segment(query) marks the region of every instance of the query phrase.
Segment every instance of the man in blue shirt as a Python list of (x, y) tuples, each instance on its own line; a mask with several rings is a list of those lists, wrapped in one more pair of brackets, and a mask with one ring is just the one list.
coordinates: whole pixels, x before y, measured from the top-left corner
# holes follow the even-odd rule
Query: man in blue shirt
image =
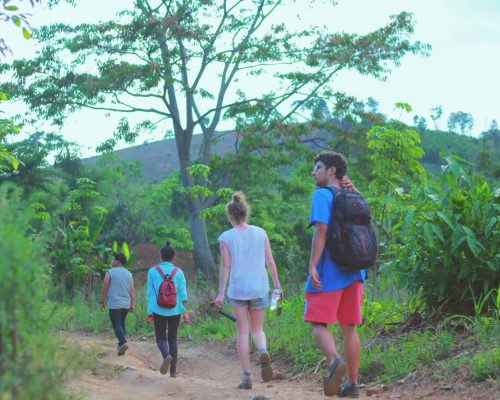
[[(309, 275), (305, 290), (305, 307), (304, 320), (311, 323), (314, 337), (329, 364), (327, 375), (324, 379), (324, 392), (326, 396), (359, 397), (358, 374), (360, 359), (360, 342), (356, 327), (361, 323), (361, 306), (363, 295), (363, 282), (366, 275), (364, 270), (355, 271), (344, 269), (330, 258), (329, 250), (326, 246), (327, 231), (334, 200), (332, 192), (323, 188), (329, 186), (341, 187), (348, 190), (356, 190), (346, 175), (347, 163), (343, 155), (330, 151), (323, 151), (314, 158), (314, 167), (312, 174), (318, 188), (313, 194), (310, 221), (315, 226), (309, 268)], [(326, 325), (339, 322), (344, 340), (344, 352), (347, 363), (340, 358), (337, 352), (334, 339)], [(348, 383), (341, 386), (341, 380), (348, 370)]]

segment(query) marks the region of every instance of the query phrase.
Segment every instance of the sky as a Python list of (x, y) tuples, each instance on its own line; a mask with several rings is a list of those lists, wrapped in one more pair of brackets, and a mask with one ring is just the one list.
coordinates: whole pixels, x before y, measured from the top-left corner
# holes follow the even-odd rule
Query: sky
[[(500, 123), (500, 0), (339, 0), (331, 12), (324, 12), (324, 8), (319, 5), (311, 7), (307, 0), (295, 0), (282, 16), (296, 27), (311, 21), (326, 26), (333, 31), (343, 31), (363, 34), (381, 27), (389, 21), (389, 16), (402, 11), (413, 12), (416, 23), (414, 39), (432, 45), (430, 57), (408, 55), (403, 58), (400, 66), (393, 71), (384, 82), (351, 72), (343, 72), (336, 80), (336, 89), (357, 97), (362, 100), (372, 97), (378, 101), (380, 110), (390, 118), (398, 118), (411, 125), (414, 114), (425, 117), (430, 128), (435, 128), (430, 116), (432, 107), (439, 105), (443, 108), (443, 116), (438, 122), (438, 129), (447, 129), (446, 123), (450, 112), (463, 111), (474, 115), (473, 137), (489, 128), (493, 119)], [(28, 10), (31, 14), (30, 23), (34, 28), (53, 22), (63, 22), (71, 24), (110, 19), (120, 7), (131, 0), (110, 1), (84, 0), (76, 10), (66, 5), (50, 10), (40, 5)], [(68, 140), (81, 143), (83, 157), (95, 154), (95, 147), (111, 136), (118, 118), (91, 111), (73, 113), (59, 132)], [(20, 30), (0, 23), (0, 35), (12, 47), (14, 54), (6, 60), (29, 57), (35, 53), (37, 43), (33, 40), (23, 40)], [(25, 112), (25, 106), (19, 103), (1, 105), (7, 115)], [(408, 102), (413, 108), (412, 114), (404, 115), (393, 109), (396, 102)], [(160, 131), (139, 138), (137, 143), (163, 139), (165, 125)]]

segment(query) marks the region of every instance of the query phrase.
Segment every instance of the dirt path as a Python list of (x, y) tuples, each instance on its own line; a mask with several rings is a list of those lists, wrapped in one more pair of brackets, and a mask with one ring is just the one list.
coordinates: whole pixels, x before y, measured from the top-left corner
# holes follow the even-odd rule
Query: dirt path
[[(160, 355), (153, 338), (149, 337), (130, 341), (130, 349), (123, 357), (117, 357), (115, 349), (115, 341), (110, 338), (71, 333), (71, 340), (84, 349), (97, 356), (98, 364), (96, 370), (86, 372), (69, 383), (68, 390), (84, 399), (115, 400), (139, 399), (144, 400), (166, 398), (192, 400), (231, 399), (305, 400), (324, 399), (320, 382), (307, 377), (276, 380), (266, 383), (260, 381), (260, 370), (257, 364), (256, 355), (252, 355), (252, 371), (254, 375), (253, 390), (243, 390), (236, 388), (239, 381), (239, 365), (235, 347), (231, 344), (228, 349), (215, 342), (204, 342), (195, 344), (184, 341), (180, 342), (177, 378), (170, 378), (168, 374), (164, 376), (159, 373)], [(469, 387), (456, 390), (453, 385), (451, 390), (441, 384), (402, 385), (384, 390), (379, 387), (366, 387), (361, 392), (361, 399), (385, 398), (400, 399), (496, 399), (498, 394), (494, 387), (484, 387), (480, 390)]]

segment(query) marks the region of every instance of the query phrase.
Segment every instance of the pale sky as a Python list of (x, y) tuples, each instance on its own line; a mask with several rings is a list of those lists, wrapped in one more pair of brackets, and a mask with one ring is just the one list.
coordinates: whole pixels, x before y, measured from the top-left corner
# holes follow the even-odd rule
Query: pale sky
[[(336, 78), (336, 89), (346, 92), (363, 100), (372, 97), (379, 101), (381, 111), (392, 118), (400, 118), (400, 112), (394, 112), (394, 103), (399, 101), (410, 103), (414, 112), (400, 119), (410, 124), (415, 114), (426, 117), (429, 128), (435, 127), (429, 115), (432, 107), (442, 105), (443, 116), (438, 123), (438, 128), (445, 130), (449, 112), (463, 111), (473, 114), (475, 124), (473, 136), (488, 129), (493, 118), (500, 122), (500, 0), (338, 0), (338, 5), (327, 14), (319, 7), (310, 8), (308, 0), (295, 0), (295, 7), (289, 7), (286, 19), (296, 26), (310, 21), (328, 26), (333, 31), (366, 33), (382, 26), (388, 22), (390, 15), (403, 11), (413, 12), (416, 23), (414, 39), (430, 44), (432, 48), (430, 57), (406, 56), (399, 67), (389, 75), (387, 81), (383, 82), (354, 73), (346, 72)], [(30, 20), (33, 27), (54, 22), (77, 23), (108, 19), (113, 17), (120, 4), (128, 4), (130, 0), (113, 1), (83, 0), (76, 10), (68, 6), (63, 6), (50, 10), (38, 5), (30, 11), (33, 15)], [(101, 113), (87, 111), (71, 115), (60, 132), (66, 139), (81, 143), (83, 156), (93, 155), (95, 147), (111, 136), (118, 118), (106, 117)], [(15, 53), (7, 59), (27, 57), (34, 53), (36, 42), (23, 40), (20, 31), (2, 22), (0, 37), (6, 38)], [(1, 105), (7, 114), (23, 112), (23, 104)], [(138, 138), (138, 143), (163, 139), (163, 131)]]

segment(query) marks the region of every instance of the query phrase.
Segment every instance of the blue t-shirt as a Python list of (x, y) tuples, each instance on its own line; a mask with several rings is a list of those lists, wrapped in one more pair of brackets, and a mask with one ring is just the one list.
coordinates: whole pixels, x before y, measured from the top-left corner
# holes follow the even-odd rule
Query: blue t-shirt
[[(316, 293), (343, 289), (358, 280), (364, 281), (366, 276), (365, 270), (360, 270), (354, 271), (341, 268), (330, 257), (328, 248), (326, 246), (317, 265), (318, 276), (323, 286), (319, 291), (313, 287), (308, 276), (305, 289), (306, 292), (312, 292)], [(319, 188), (313, 192), (310, 219), (310, 223), (315, 223), (317, 222), (327, 224), (329, 223), (332, 206), (334, 199), (331, 190)]]
[[(184, 313), (185, 308), (182, 302), (188, 300), (187, 294), (186, 281), (182, 270), (179, 267), (173, 279), (176, 288), (177, 298), (177, 305), (173, 308), (168, 308), (160, 307), (157, 303), (157, 294), (163, 278), (154, 266), (149, 269), (147, 279), (147, 298), (148, 302), (147, 307), (147, 314), (151, 314), (153, 313), (164, 316), (172, 316), (182, 314)], [(159, 265), (165, 275), (170, 275), (175, 267), (172, 263), (163, 261)]]

